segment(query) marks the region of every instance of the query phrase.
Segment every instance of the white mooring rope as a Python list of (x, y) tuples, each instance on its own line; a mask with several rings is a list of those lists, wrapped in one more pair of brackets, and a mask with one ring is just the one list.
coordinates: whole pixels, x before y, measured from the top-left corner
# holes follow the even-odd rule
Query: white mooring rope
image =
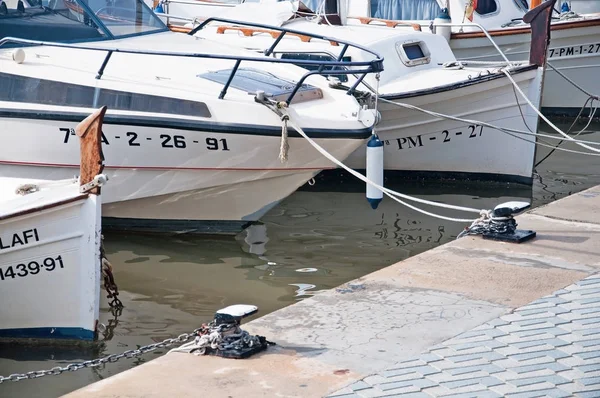
[(479, 214), (481, 216), (488, 216), (490, 211), (446, 204), (427, 200), (403, 194), (387, 188), (371, 181), (361, 174), (350, 168), (336, 158), (307, 135), (299, 125), (295, 123), (295, 119), (290, 114), (291, 108), (279, 108), (282, 114), (288, 115), (289, 119), (288, 123), (319, 152), (329, 160), (352, 175), (364, 182), (371, 185), (380, 190), (389, 197), (401, 204), (423, 214), (433, 217), (449, 221), (458, 222), (472, 222), (476, 219), (468, 219), (448, 217), (426, 211), (403, 201), (400, 198), (432, 206), (449, 209)]

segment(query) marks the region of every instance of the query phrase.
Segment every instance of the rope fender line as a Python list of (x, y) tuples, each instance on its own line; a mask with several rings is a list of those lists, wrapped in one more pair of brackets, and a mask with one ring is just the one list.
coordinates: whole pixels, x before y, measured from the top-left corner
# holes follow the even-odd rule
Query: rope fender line
[(294, 111), (292, 109), (283, 107), (277, 108), (273, 102), (266, 99), (262, 100), (257, 100), (279, 115), (284, 114), (288, 116), (288, 124), (292, 127), (318, 151), (329, 160), (355, 177), (366, 183), (371, 185), (380, 190), (395, 201), (418, 212), (429, 216), (454, 222), (473, 222), (475, 219), (456, 218), (448, 217), (426, 211), (403, 201), (400, 198), (432, 206), (461, 211), (475, 213), (480, 216), (489, 217), (492, 211), (483, 209), (478, 209), (435, 202), (411, 196), (394, 191), (371, 181), (361, 174), (350, 168), (336, 158), (308, 136), (300, 126), (295, 122)]

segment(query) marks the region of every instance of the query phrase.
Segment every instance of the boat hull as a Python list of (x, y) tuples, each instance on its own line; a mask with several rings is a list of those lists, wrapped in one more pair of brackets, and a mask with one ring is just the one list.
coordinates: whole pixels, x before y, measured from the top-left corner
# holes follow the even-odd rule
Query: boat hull
[[(381, 102), (379, 108), (383, 118), (376, 130), (384, 145), (384, 164), (385, 170), (428, 176), (453, 177), (517, 182), (531, 184), (535, 149), (535, 138), (531, 136), (513, 136), (498, 130), (478, 125), (444, 119)], [(526, 130), (525, 122), (533, 132), (537, 130), (538, 117), (513, 90), (513, 86), (507, 78), (501, 77), (441, 92), (404, 98), (389, 96), (390, 100), (417, 106), (435, 112), (489, 123), (506, 128)], [(533, 69), (512, 76), (535, 106), (539, 104), (539, 94), (541, 86), (541, 71)], [(366, 151), (360, 148), (348, 158), (348, 164), (355, 169), (364, 169)]]
[[(196, 125), (173, 127), (120, 121), (118, 116), (106, 114), (103, 131), (104, 136), (105, 172), (112, 183), (103, 191), (103, 215), (107, 221), (105, 227), (131, 230), (211, 233), (238, 233), (246, 224), (257, 220), (271, 208), (323, 169), (334, 168), (333, 164), (316, 151), (306, 140), (290, 132), (288, 160), (282, 164), (279, 158), (281, 142), (280, 131), (270, 135), (258, 128), (253, 132), (220, 131)], [(5, 176), (47, 179), (69, 178), (77, 173), (78, 161), (77, 141), (70, 135), (78, 119), (55, 114), (37, 114), (34, 118), (23, 113), (5, 112), (0, 118), (7, 131), (19, 131), (18, 135), (0, 134), (0, 172)], [(317, 142), (339, 159), (344, 159), (366, 141), (364, 131), (353, 138), (335, 138), (335, 134), (326, 138), (316, 138)], [(25, 142), (36, 143), (35, 147), (22, 144)]]
[[(600, 82), (596, 77), (600, 63), (600, 19), (587, 21), (555, 23), (551, 32), (551, 39), (548, 55), (548, 62), (580, 86), (592, 94), (600, 95)], [(548, 115), (576, 115), (584, 104), (588, 97), (549, 67), (546, 72), (542, 102), (542, 111)], [(478, 34), (471, 33), (453, 34), (450, 44), (457, 58), (481, 61), (499, 61), (501, 58), (488, 39)], [(491, 31), (493, 38), (510, 60), (523, 60), (528, 59), (531, 36), (529, 29), (512, 28), (499, 31)]]
[[(36, 210), (27, 211), (0, 220), (0, 273), (1, 296), (3, 304), (0, 309), (0, 339), (56, 339), (93, 340), (96, 336), (96, 329), (99, 313), (100, 289), (100, 230), (100, 196), (92, 195), (76, 195), (72, 199), (47, 205)], [(79, 184), (71, 184), (75, 190), (76, 194)], [(39, 195), (35, 193), (26, 196)]]

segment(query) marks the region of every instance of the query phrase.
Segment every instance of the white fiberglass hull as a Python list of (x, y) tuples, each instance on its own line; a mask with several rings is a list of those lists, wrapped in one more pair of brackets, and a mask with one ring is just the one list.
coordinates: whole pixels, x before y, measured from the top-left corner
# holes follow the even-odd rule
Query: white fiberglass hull
[[(104, 137), (105, 171), (111, 182), (103, 191), (105, 227), (145, 230), (167, 230), (203, 233), (236, 233), (248, 222), (255, 221), (281, 200), (290, 194), (321, 170), (335, 167), (303, 138), (296, 136), (290, 131), (288, 160), (283, 164), (279, 159), (281, 140), (280, 126), (272, 135), (265, 133), (270, 126), (264, 126), (246, 134), (231, 129), (227, 132), (206, 131), (195, 125), (175, 127), (142, 125), (138, 123), (122, 121), (122, 117), (108, 112), (104, 120)], [(78, 172), (78, 146), (72, 131), (80, 117), (63, 113), (61, 117), (51, 113), (37, 112), (35, 116), (25, 116), (22, 104), (19, 110), (0, 113), (0, 123), (8, 130), (19, 134), (0, 134), (0, 168), (2, 175), (44, 179), (70, 178)], [(344, 159), (365, 142), (365, 132), (359, 132), (355, 138), (316, 138), (317, 142), (339, 159)]]
[[(379, 109), (383, 118), (376, 129), (377, 134), (384, 143), (384, 170), (410, 172), (413, 176), (417, 174), (480, 178), (519, 182), (531, 184), (535, 150), (535, 138), (531, 135), (512, 135), (473, 123), (472, 124), (444, 119), (380, 101)], [(537, 129), (538, 117), (519, 94), (514, 93), (512, 83), (502, 74), (497, 78), (427, 95), (390, 99), (396, 102), (406, 103), (443, 114), (490, 123), (502, 127), (527, 131), (527, 125), (534, 133)], [(512, 75), (515, 80), (534, 105), (538, 106), (541, 81), (541, 71), (534, 69)], [(347, 162), (350, 167), (364, 170), (366, 150), (361, 148), (351, 155)], [(518, 97), (521, 110), (517, 104)]]
[[(79, 183), (67, 183), (20, 197), (14, 195), (15, 188), (30, 181), (0, 177), (0, 190), (2, 197), (0, 209), (0, 298), (3, 304), (0, 308), (0, 338), (40, 338), (94, 340), (99, 311), (100, 289), (100, 249), (101, 203), (99, 195), (79, 194)], [(8, 197), (15, 197), (10, 200), (4, 200)]]
[[(600, 96), (600, 81), (596, 78), (600, 70), (600, 20), (554, 23), (551, 33), (551, 40), (548, 53), (548, 62), (580, 86), (592, 94)], [(549, 67), (546, 72), (542, 102), (542, 109), (545, 114), (569, 114), (576, 115), (587, 99), (587, 95), (583, 93)], [(480, 61), (497, 61), (502, 59), (486, 37), (470, 37), (466, 34), (454, 34), (450, 43), (457, 59), (467, 59)], [(528, 60), (531, 36), (529, 31), (517, 28), (509, 28), (491, 32), (494, 40), (510, 60)], [(505, 34), (514, 29), (515, 34)], [(501, 31), (503, 35), (493, 34)]]

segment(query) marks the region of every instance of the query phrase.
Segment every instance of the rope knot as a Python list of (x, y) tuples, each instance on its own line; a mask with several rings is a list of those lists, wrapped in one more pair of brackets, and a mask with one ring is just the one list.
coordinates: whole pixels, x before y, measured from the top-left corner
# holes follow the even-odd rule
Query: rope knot
[[(281, 115), (281, 121), (283, 122), (282, 127), (281, 143), (280, 148), (279, 159), (281, 163), (286, 163), (288, 159), (289, 144), (288, 141), (288, 128), (289, 114), (285, 113)], [(279, 107), (279, 102), (278, 105)]]

